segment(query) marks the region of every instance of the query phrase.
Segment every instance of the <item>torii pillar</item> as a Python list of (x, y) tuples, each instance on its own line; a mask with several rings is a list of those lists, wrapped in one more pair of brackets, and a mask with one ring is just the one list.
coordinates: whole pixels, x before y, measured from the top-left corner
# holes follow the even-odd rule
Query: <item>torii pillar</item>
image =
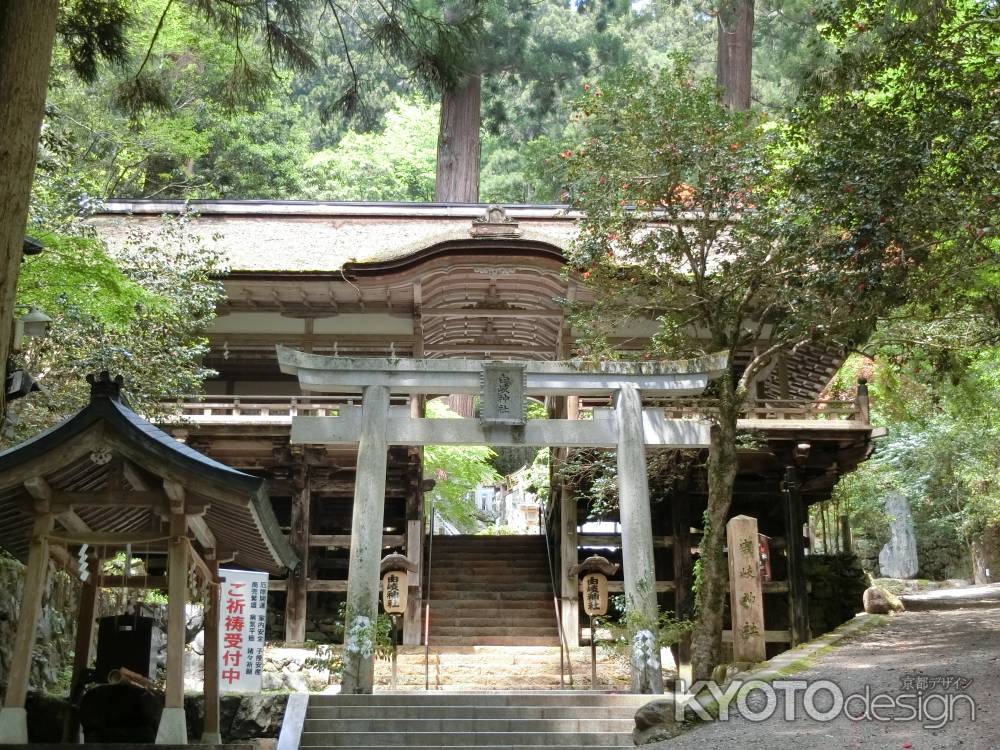
[(381, 560), (388, 444), (386, 435), (390, 398), (389, 387), (382, 385), (369, 385), (363, 391), (361, 429), (356, 470), (347, 594), (347, 614), (345, 628), (344, 668), (341, 692), (346, 693), (372, 693), (374, 685), (374, 666), (372, 658), (378, 609), (379, 571)]
[(617, 472), (622, 543), (624, 586), (628, 614), (635, 619), (635, 632), (630, 634), (631, 688), (634, 693), (662, 693), (663, 688), (658, 631), (658, 608), (655, 583), (655, 563), (643, 424), (642, 406), (639, 388), (635, 384), (623, 383), (619, 390), (616, 407), (618, 429)]
[[(571, 362), (518, 362), (330, 357), (276, 347), (281, 371), (298, 376), (303, 390), (324, 393), (362, 393), (362, 408), (341, 406), (338, 416), (295, 416), (292, 426), (291, 443), (358, 445), (347, 596), (343, 693), (371, 693), (373, 689), (373, 643), (377, 610), (388, 445), (497, 445), (617, 448), (626, 598), (638, 625), (632, 641), (634, 692), (662, 692), (653, 547), (645, 455), (646, 445), (667, 448), (709, 447), (709, 425), (692, 419), (667, 419), (662, 409), (643, 410), (639, 391), (658, 397), (699, 395), (711, 379), (727, 368), (726, 356), (716, 355), (689, 362), (651, 363), (602, 363), (589, 370)], [(436, 420), (416, 417), (408, 410), (390, 410), (390, 393), (410, 396), (449, 393), (480, 394), (480, 419)], [(595, 409), (593, 419), (529, 420), (523, 411), (526, 396), (580, 396), (617, 396), (616, 410)]]

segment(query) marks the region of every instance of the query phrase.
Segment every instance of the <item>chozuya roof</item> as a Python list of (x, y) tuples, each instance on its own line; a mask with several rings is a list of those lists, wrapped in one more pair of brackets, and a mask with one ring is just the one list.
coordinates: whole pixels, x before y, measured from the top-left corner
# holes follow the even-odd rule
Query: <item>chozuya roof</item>
[(471, 246), (500, 238), (517, 242), (541, 243), (564, 251), (575, 236), (577, 214), (560, 205), (524, 205), (503, 207), (469, 204), (349, 203), (293, 201), (175, 201), (111, 200), (89, 221), (112, 248), (125, 243), (136, 229), (147, 230), (155, 240), (160, 216), (192, 210), (198, 215), (188, 225), (190, 231), (223, 251), (232, 272), (337, 272), (350, 263), (366, 264), (397, 260), (438, 244), (464, 242)]
[[(90, 493), (108, 488), (115, 453), (135, 468), (131, 476), (125, 475), (130, 490), (140, 493), (168, 478), (184, 487), (189, 500), (208, 506), (203, 517), (219, 545), (219, 554), (235, 553), (236, 565), (271, 572), (295, 568), (299, 561), (276, 523), (264, 480), (231, 468), (196, 451), (152, 425), (129, 408), (120, 398), (121, 378), (111, 379), (106, 372), (88, 378), (92, 385), (90, 403), (67, 420), (0, 454), (0, 547), (25, 560), (32, 526), (31, 498), (23, 482), (40, 475), (55, 492)], [(157, 531), (161, 524), (155, 508), (132, 505), (86, 507), (86, 498), (74, 493), (80, 504), (72, 510), (93, 532), (122, 532)], [(57, 524), (66, 525), (57, 515)]]

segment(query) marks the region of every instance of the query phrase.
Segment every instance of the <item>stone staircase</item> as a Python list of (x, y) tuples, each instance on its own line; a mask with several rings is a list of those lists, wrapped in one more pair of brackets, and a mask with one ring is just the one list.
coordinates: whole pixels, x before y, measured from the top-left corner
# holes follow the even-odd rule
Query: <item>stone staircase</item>
[(430, 646), (558, 646), (559, 642), (544, 538), (540, 535), (524, 536), (434, 536), (432, 552)]
[(538, 747), (611, 748), (633, 747), (632, 736), (634, 711), (650, 700), (650, 696), (591, 692), (565, 692), (544, 691), (523, 693), (384, 693), (372, 695), (310, 695), (299, 746), (303, 748), (464, 748), (517, 750)]

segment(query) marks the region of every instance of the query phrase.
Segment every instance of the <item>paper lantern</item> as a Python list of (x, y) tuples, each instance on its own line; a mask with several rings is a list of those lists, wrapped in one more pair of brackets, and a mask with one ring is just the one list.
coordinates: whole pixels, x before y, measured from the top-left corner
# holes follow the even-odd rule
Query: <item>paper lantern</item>
[(599, 572), (592, 572), (582, 576), (583, 588), (583, 601), (585, 613), (592, 617), (605, 615), (608, 609), (608, 584), (607, 577)]
[(403, 555), (394, 553), (383, 558), (380, 565), (380, 572), (382, 576), (382, 595), (383, 609), (389, 615), (405, 613), (406, 609), (409, 584), (409, 572), (416, 572), (417, 566)]
[(384, 611), (389, 614), (400, 614), (406, 611), (408, 588), (408, 573), (404, 570), (390, 570), (383, 575), (382, 582), (382, 597)]
[(602, 556), (592, 556), (585, 559), (582, 563), (572, 566), (568, 572), (570, 576), (579, 576), (583, 598), (584, 612), (590, 617), (606, 615), (608, 608), (608, 576), (616, 574), (619, 569), (618, 565), (612, 563)]

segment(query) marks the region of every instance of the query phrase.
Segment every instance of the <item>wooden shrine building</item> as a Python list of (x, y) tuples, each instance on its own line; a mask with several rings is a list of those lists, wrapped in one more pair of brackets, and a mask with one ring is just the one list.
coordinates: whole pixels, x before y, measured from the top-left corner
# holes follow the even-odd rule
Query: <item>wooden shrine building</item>
[[(304, 391), (293, 371), (279, 367), (276, 345), (328, 357), (433, 360), (456, 358), (538, 363), (572, 360), (575, 334), (565, 316), (563, 300), (588, 301), (589, 290), (565, 268), (563, 253), (576, 234), (576, 216), (563, 206), (508, 206), (237, 201), (196, 201), (188, 229), (222, 249), (230, 269), (223, 280), (227, 297), (209, 333), (211, 352), (204, 363), (219, 373), (205, 383), (205, 392), (181, 398), (179, 419), (165, 428), (198, 451), (267, 481), (277, 518), (302, 564), (287, 580), (272, 580), (271, 591), (285, 591), (283, 631), (288, 642), (301, 642), (318, 631), (313, 612), (334, 611), (347, 592), (358, 448), (354, 444), (290, 442), (294, 418), (334, 416), (361, 403), (358, 394)], [(754, 447), (742, 451), (732, 513), (753, 516), (770, 540), (774, 577), (763, 589), (775, 618), (766, 632), (775, 649), (809, 637), (801, 559), (805, 543), (802, 523), (808, 505), (828, 499), (837, 480), (869, 455), (877, 430), (869, 424), (866, 387), (860, 386), (857, 402), (841, 403), (820, 398), (845, 357), (842, 351), (813, 345), (776, 359), (760, 376), (741, 428), (755, 436)], [(420, 605), (424, 581), (428, 481), (422, 473), (420, 444), (388, 444), (380, 547), (403, 553), (419, 567), (410, 577), (410, 610), (404, 620), (404, 642), (421, 643)], [(708, 490), (701, 461), (693, 461), (686, 477), (651, 505), (655, 588), (663, 608), (689, 612), (692, 562)], [(572, 647), (585, 635), (577, 581), (568, 572), (594, 549), (621, 550), (620, 534), (587, 530), (588, 507), (569, 488), (556, 486), (547, 507), (546, 528), (557, 554), (556, 585), (565, 639)], [(168, 201), (110, 201), (91, 222), (112, 247), (139, 229), (157, 235), (160, 215), (183, 212), (187, 204)], [(542, 397), (552, 418), (587, 418), (608, 403), (606, 395), (564, 392)], [(471, 417), (474, 405), (468, 391), (410, 394), (394, 388), (387, 404), (421, 418), (426, 398), (451, 395), (451, 403)], [(694, 396), (669, 400), (641, 395), (645, 409), (661, 409), (663, 419), (703, 419), (712, 405)], [(621, 329), (611, 343), (622, 351), (640, 351), (658, 327), (652, 318)], [(471, 632), (462, 634), (465, 643), (491, 643)], [(623, 591), (623, 580), (611, 581), (612, 590)]]
[[(280, 574), (297, 567), (298, 560), (276, 522), (262, 479), (237, 471), (204, 456), (136, 415), (121, 398), (121, 378), (113, 379), (106, 372), (91, 378), (91, 401), (85, 408), (56, 426), (0, 454), (0, 546), (27, 564), (26, 577), (3, 707), (0, 711), (0, 744), (28, 743), (25, 703), (39, 616), (51, 560), (84, 581), (77, 624), (72, 683), (77, 694), (89, 664), (99, 587), (161, 588), (168, 592), (168, 610), (165, 703), (156, 736), (158, 744), (187, 744), (183, 673), (186, 628), (185, 605), (192, 596), (205, 603), (205, 743), (220, 744), (219, 722), (220, 638), (219, 563)], [(147, 574), (128, 579), (131, 563), (118, 576), (104, 575), (101, 563), (128, 549), (146, 555)]]

